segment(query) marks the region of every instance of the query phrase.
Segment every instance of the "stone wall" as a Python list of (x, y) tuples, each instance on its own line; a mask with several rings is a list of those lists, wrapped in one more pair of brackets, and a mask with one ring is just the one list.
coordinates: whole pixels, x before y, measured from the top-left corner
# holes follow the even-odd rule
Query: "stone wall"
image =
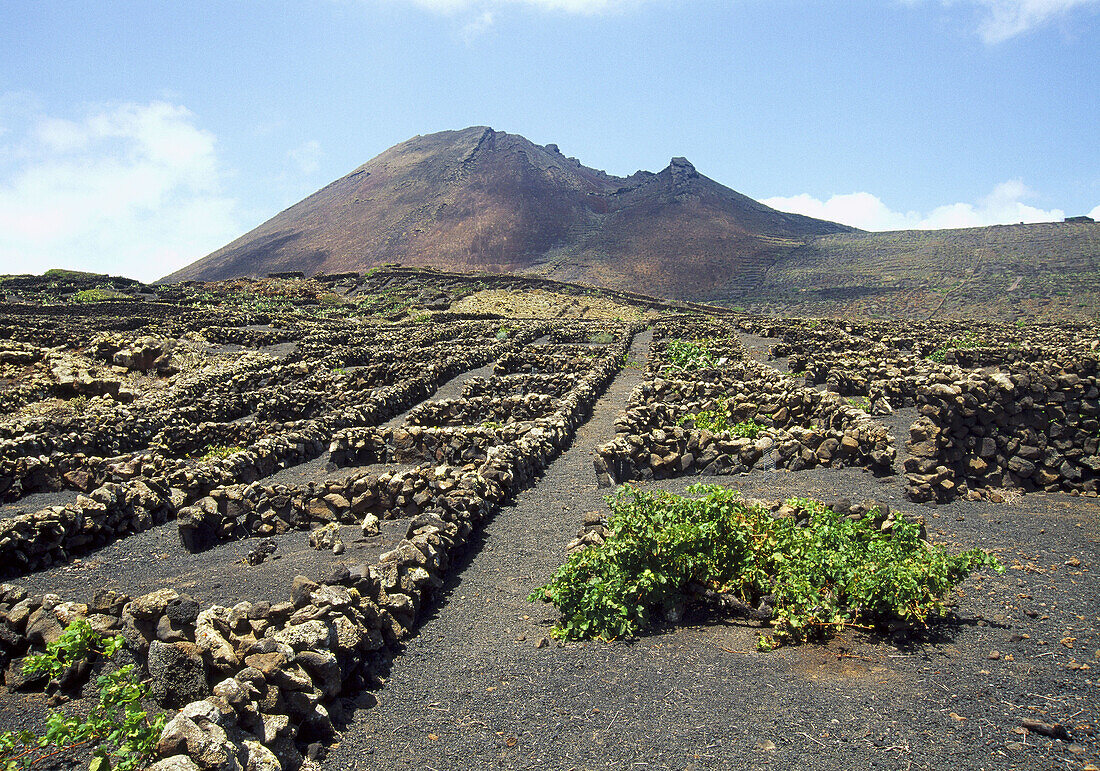
[[(421, 467), (405, 475), (363, 475), (307, 491), (300, 504), (310, 522), (356, 518), (363, 511), (411, 517), (404, 539), (375, 563), (340, 570), (320, 583), (298, 576), (289, 588), (289, 600), (201, 608), (191, 599), (167, 588), (134, 598), (100, 590), (89, 604), (65, 602), (53, 595), (31, 596), (16, 586), (0, 585), (0, 650), (9, 687), (35, 687), (21, 680), (21, 656), (55, 639), (70, 620), (83, 617), (102, 632), (122, 634), (131, 653), (147, 668), (157, 702), (179, 709), (162, 732), (155, 769), (296, 769), (302, 765), (301, 745), (334, 737), (333, 716), (349, 707), (340, 696), (367, 688), (410, 630), (433, 590), (439, 587), (453, 559), (496, 505), (533, 483), (537, 475), (561, 452), (620, 366), (628, 340), (595, 361), (559, 403), (559, 409), (510, 442), (488, 448), (484, 461), (461, 466)], [(213, 491), (194, 508), (226, 525), (231, 507), (239, 507), (246, 530), (258, 521), (257, 535), (283, 508), (299, 506), (278, 486), (240, 485)], [(300, 525), (296, 520), (282, 520), (287, 527)]]
[(1014, 365), (1008, 372), (986, 373), (954, 370), (921, 387), (916, 395), (922, 417), (913, 425), (907, 448), (913, 457), (905, 461), (909, 497), (918, 500), (950, 500), (959, 495), (988, 496), (1002, 486), (1026, 491), (1044, 490), (1096, 495), (1100, 470), (1100, 382), (1096, 357), (1064, 361)]

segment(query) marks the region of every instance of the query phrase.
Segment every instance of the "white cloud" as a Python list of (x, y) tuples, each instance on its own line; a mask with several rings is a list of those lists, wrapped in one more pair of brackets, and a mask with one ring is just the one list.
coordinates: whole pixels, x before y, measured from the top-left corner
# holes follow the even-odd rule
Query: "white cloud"
[(1087, 215), (1096, 220), (1100, 221), (1100, 205), (1098, 205), (1090, 211)]
[(324, 154), (318, 141), (310, 140), (287, 152), (288, 158), (303, 175), (311, 175), (319, 169), (320, 161)]
[(939, 206), (926, 213), (911, 211), (904, 212), (893, 210), (875, 195), (865, 192), (835, 195), (826, 200), (817, 199), (808, 194), (764, 199), (763, 203), (776, 209), (833, 221), (872, 231), (961, 228), (1024, 222), (1046, 222), (1063, 220), (1065, 212), (1059, 209), (1045, 210), (1028, 205), (1021, 200), (1035, 195), (1019, 180), (1010, 180), (996, 186), (992, 192), (975, 203), (956, 203)]
[(979, 30), (984, 40), (989, 43), (1001, 42), (1059, 18), (1064, 17), (1077, 8), (1088, 6), (1096, 6), (1098, 0), (977, 0), (986, 10), (986, 14), (980, 25)]
[(647, 0), (410, 0), (416, 4), (437, 12), (450, 13), (478, 8), (483, 9), (488, 6), (524, 5), (544, 10), (589, 15), (626, 10), (640, 5)]
[[(1100, 5), (1100, 0), (940, 0), (944, 6), (977, 6), (981, 15), (978, 24), (978, 33), (987, 44), (996, 44), (1052, 22), (1070, 16), (1073, 11)], [(917, 4), (925, 0), (901, 0), (910, 4)]]
[(462, 37), (467, 44), (471, 43), (475, 39), (489, 30), (493, 26), (494, 18), (492, 11), (485, 10), (472, 18), (463, 25), (461, 32)]
[(182, 106), (156, 101), (146, 104), (130, 103), (92, 108), (76, 120), (29, 114), (1, 116), (11, 142), (9, 162), (0, 167), (0, 273), (39, 273), (51, 266), (105, 272), (149, 280), (161, 277), (219, 247), (240, 233), (236, 202), (220, 192), (221, 170), (212, 133), (196, 126), (193, 114)]

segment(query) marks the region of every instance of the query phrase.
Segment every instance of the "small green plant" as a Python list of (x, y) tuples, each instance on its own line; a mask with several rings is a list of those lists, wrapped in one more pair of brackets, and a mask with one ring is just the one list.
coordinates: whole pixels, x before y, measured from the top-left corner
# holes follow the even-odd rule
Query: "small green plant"
[(717, 365), (708, 345), (703, 341), (688, 341), (680, 339), (673, 339), (667, 343), (667, 355), (670, 366), (681, 370), (692, 370), (712, 368)]
[(855, 407), (864, 411), (868, 411), (871, 405), (870, 398), (866, 396), (854, 396), (846, 398), (846, 402)]
[(595, 344), (610, 344), (615, 342), (616, 338), (614, 334), (608, 331), (603, 331), (597, 332), (589, 336), (589, 342)]
[(30, 676), (44, 675), (50, 678), (59, 676), (70, 666), (79, 660), (87, 659), (95, 655), (110, 656), (121, 647), (123, 641), (121, 637), (104, 638), (95, 631), (86, 620), (79, 619), (74, 621), (65, 629), (57, 640), (47, 644), (46, 653), (28, 655), (23, 662), (23, 673)]
[(68, 404), (75, 415), (80, 416), (84, 415), (88, 404), (88, 397), (83, 395), (79, 395), (68, 400)]
[(953, 350), (965, 350), (983, 347), (988, 345), (987, 341), (979, 337), (972, 331), (970, 331), (960, 337), (950, 338), (925, 358), (936, 363), (945, 363), (947, 352)]
[(479, 424), (480, 428), (488, 430), (499, 430), (503, 428), (502, 424), (497, 421), (493, 421), (484, 421)]
[[(164, 714), (151, 716), (141, 708), (141, 701), (147, 696), (148, 688), (141, 682), (133, 665), (126, 665), (97, 677), (99, 697), (85, 718), (52, 710), (47, 718), (45, 731), (41, 737), (28, 731), (0, 733), (0, 768), (6, 771), (28, 768), (69, 751), (89, 745), (95, 746), (91, 768), (127, 771), (145, 766), (152, 758), (165, 722)], [(105, 637), (94, 631), (86, 620), (75, 620), (67, 627), (57, 641), (48, 645), (46, 653), (27, 656), (24, 660), (24, 673), (57, 677), (78, 661), (100, 657), (108, 659), (123, 646), (122, 636)]]
[(418, 315), (412, 319), (412, 323), (424, 323), (430, 321), (432, 317), (430, 313), (423, 313)]
[(95, 288), (82, 290), (72, 295), (71, 301), (75, 303), (94, 303), (127, 298), (123, 293), (104, 287), (97, 287)]
[(505, 325), (501, 325), (495, 334), (495, 340), (502, 341), (507, 340), (512, 330), (509, 327)]
[(872, 515), (853, 521), (814, 501), (794, 499), (787, 502), (795, 516), (774, 517), (768, 508), (744, 501), (738, 492), (714, 485), (693, 486), (686, 497), (659, 491), (648, 492), (626, 485), (610, 502), (609, 533), (603, 543), (573, 554), (546, 584), (527, 598), (552, 602), (562, 613), (554, 635), (568, 639), (629, 637), (639, 633), (660, 611), (683, 605), (699, 587), (729, 594), (754, 607), (765, 601), (773, 610), (773, 634), (761, 636), (758, 647), (763, 650), (829, 636), (844, 627), (897, 619), (921, 625), (942, 611), (944, 596), (972, 572), (983, 568), (1004, 571), (995, 557), (976, 549), (954, 555), (919, 539), (920, 526), (898, 518), (887, 531), (875, 526)]
[(238, 446), (212, 445), (207, 447), (203, 453), (199, 458), (199, 461), (206, 462), (217, 459), (223, 459), (245, 450), (245, 448)]
[(679, 420), (679, 425), (684, 425), (690, 422), (698, 429), (718, 434), (726, 434), (743, 438), (755, 439), (766, 426), (751, 420), (730, 424), (731, 413), (727, 400), (721, 399), (714, 410), (702, 410), (696, 413), (686, 415)]

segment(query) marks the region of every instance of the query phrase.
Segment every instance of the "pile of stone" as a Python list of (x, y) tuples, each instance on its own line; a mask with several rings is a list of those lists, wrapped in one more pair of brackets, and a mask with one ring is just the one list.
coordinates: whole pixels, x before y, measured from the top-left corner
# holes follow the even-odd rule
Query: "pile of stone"
[(597, 349), (587, 348), (583, 354), (559, 353), (554, 352), (555, 346), (530, 346), (524, 351), (507, 355), (500, 359), (493, 370), (495, 375), (524, 374), (560, 374), (583, 373), (591, 367), (592, 357), (602, 353)]
[[(0, 586), (0, 630), (0, 650), (17, 670), (20, 655), (55, 638), (69, 621), (82, 616), (103, 632), (122, 634), (130, 651), (146, 666), (159, 704), (180, 707), (159, 738), (157, 769), (296, 769), (303, 763), (299, 746), (333, 738), (333, 712), (346, 708), (341, 695), (357, 693), (372, 681), (398, 641), (408, 634), (430, 592), (439, 587), (451, 561), (486, 516), (506, 498), (527, 487), (570, 441), (574, 431), (617, 370), (628, 342), (621, 343), (609, 357), (594, 361), (575, 387), (561, 398), (558, 411), (537, 421), (537, 427), (508, 444), (490, 448), (484, 462), (436, 468), (423, 467), (402, 478), (398, 494), (386, 501), (380, 492), (395, 490), (395, 476), (357, 476), (302, 502), (304, 510), (325, 508), (336, 521), (356, 508), (367, 511), (366, 520), (377, 521), (374, 509), (389, 517), (412, 516), (404, 539), (375, 564), (340, 569), (321, 584), (299, 576), (292, 582), (289, 602), (258, 602), (205, 608), (167, 588), (135, 599), (100, 591), (89, 605), (62, 602), (56, 597), (29, 598), (16, 587)], [(247, 499), (253, 510), (276, 510), (289, 491), (253, 486), (223, 490), (205, 500), (201, 510), (215, 509), (220, 516)], [(427, 494), (416, 493), (416, 480), (425, 480)]]
[(557, 408), (557, 399), (547, 394), (527, 394), (518, 396), (498, 397), (481, 396), (426, 402), (413, 409), (408, 416), (406, 422), (411, 425), (433, 427), (462, 425), (475, 426), (487, 423), (503, 423), (535, 420), (553, 413)]
[(909, 497), (919, 501), (948, 501), (960, 495), (987, 497), (999, 495), (998, 488), (1007, 487), (1025, 491), (1060, 490), (1075, 494), (1097, 495), (1100, 485), (1100, 370), (1096, 356), (1087, 358), (1015, 365), (1007, 372), (981, 373), (952, 368), (918, 390), (917, 399), (922, 417), (912, 426), (907, 448), (912, 457), (905, 461)]
[(161, 376), (171, 376), (179, 371), (172, 363), (172, 354), (173, 342), (165, 339), (144, 335), (129, 339), (125, 336), (117, 334), (106, 334), (96, 338), (88, 353), (94, 358), (102, 360), (128, 371), (152, 372)]
[(577, 374), (540, 374), (532, 375), (516, 374), (518, 375), (498, 376), (490, 378), (477, 377), (471, 378), (464, 384), (463, 397), (468, 398), (484, 396), (499, 398), (532, 394), (544, 394), (554, 397), (559, 397), (573, 388), (577, 381)]
[(173, 515), (180, 502), (167, 487), (153, 480), (138, 480), (126, 484), (106, 483), (91, 491), (89, 495), (79, 495), (74, 503), (50, 507), (31, 513), (25, 513), (0, 520), (0, 576), (20, 575), (61, 563), (129, 534), (143, 531), (155, 525), (164, 523)]
[[(816, 466), (861, 466), (879, 473), (890, 473), (896, 453), (887, 429), (864, 412), (836, 395), (801, 386), (753, 360), (730, 362), (721, 368), (679, 372), (677, 380), (654, 377), (637, 387), (626, 410), (616, 421), (617, 437), (598, 449), (594, 464), (600, 484), (605, 486), (632, 479), (659, 479), (686, 474), (742, 474), (765, 461), (771, 467), (799, 470)], [(759, 429), (752, 438), (695, 427), (694, 417), (705, 411), (723, 411), (730, 426), (745, 422)]]

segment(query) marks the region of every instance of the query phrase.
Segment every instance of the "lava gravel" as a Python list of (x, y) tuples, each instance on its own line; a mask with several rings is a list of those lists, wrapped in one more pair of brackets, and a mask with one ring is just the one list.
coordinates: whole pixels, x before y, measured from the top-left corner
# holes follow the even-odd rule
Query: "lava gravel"
[[(559, 567), (587, 512), (606, 512), (605, 491), (597, 488), (592, 462), (595, 449), (613, 436), (615, 419), (644, 375), (628, 367), (614, 380), (568, 448), (539, 481), (486, 522), (481, 536), (452, 567), (451, 577), (389, 668), (384, 685), (358, 697), (359, 708), (322, 764), (325, 769), (787, 769), (820, 768), (935, 769), (1082, 769), (1099, 764), (1100, 584), (1094, 571), (1100, 552), (1099, 499), (1049, 494), (1011, 496), (1002, 504), (964, 501), (930, 507), (906, 501), (903, 476), (876, 477), (859, 469), (761, 470), (735, 477), (687, 477), (643, 486), (679, 492), (700, 481), (736, 487), (749, 497), (875, 500), (924, 515), (931, 539), (957, 550), (977, 546), (995, 551), (1008, 569), (1004, 575), (979, 574), (964, 582), (952, 615), (921, 634), (882, 637), (851, 630), (826, 643), (756, 653), (757, 623), (698, 610), (677, 627), (651, 630), (634, 641), (559, 643), (549, 636), (557, 611), (525, 599)], [(278, 558), (253, 569), (241, 560), (255, 542), (232, 542), (195, 556), (182, 551), (173, 524), (122, 540), (80, 561), (18, 580), (31, 590), (85, 600), (100, 584), (136, 594), (164, 585), (188, 592), (202, 603), (283, 598), (295, 573), (322, 579), (338, 564), (371, 560), (403, 536), (404, 522), (392, 522), (378, 539), (356, 541), (358, 528), (345, 528), (346, 555), (309, 550), (304, 532), (279, 537)], [(9, 729), (40, 721), (41, 697), (6, 694), (0, 701), (0, 720)], [(881, 419), (894, 434), (900, 457), (914, 410)], [(1065, 726), (1071, 740), (1052, 739), (1020, 727), (1025, 720)], [(651, 335), (638, 335), (630, 355), (644, 369)], [(287, 482), (323, 473), (321, 463), (284, 473)], [(753, 339), (757, 359), (769, 341)]]
[[(697, 481), (731, 485), (752, 497), (775, 499), (797, 496), (880, 500), (926, 516), (933, 539), (960, 548), (979, 546), (996, 550), (1009, 569), (1002, 575), (975, 575), (963, 585), (954, 617), (917, 636), (885, 638), (850, 631), (826, 643), (755, 653), (758, 624), (699, 612), (677, 628), (652, 631), (633, 641), (558, 643), (548, 636), (557, 612), (550, 606), (525, 600), (563, 562), (565, 546), (581, 527), (585, 513), (606, 509), (592, 470), (592, 451), (614, 434), (614, 420), (641, 374), (628, 368), (615, 380), (570, 448), (538, 483), (488, 522), (466, 565), (457, 565), (434, 610), (395, 661), (374, 707), (360, 710), (324, 764), (327, 769), (436, 769), (469, 768), (548, 769), (647, 768), (674, 769), (783, 768), (984, 769), (1083, 768), (1098, 762), (1096, 672), (1100, 665), (1095, 564), (1100, 540), (1098, 499), (1035, 494), (1004, 504), (962, 501), (932, 508), (905, 502), (902, 476), (879, 478), (860, 470), (758, 471), (742, 477), (689, 477), (650, 485), (679, 493)], [(1073, 741), (1067, 742), (1028, 732), (1019, 726), (1024, 719), (1065, 725)], [(645, 344), (639, 339), (631, 356), (644, 364)]]

